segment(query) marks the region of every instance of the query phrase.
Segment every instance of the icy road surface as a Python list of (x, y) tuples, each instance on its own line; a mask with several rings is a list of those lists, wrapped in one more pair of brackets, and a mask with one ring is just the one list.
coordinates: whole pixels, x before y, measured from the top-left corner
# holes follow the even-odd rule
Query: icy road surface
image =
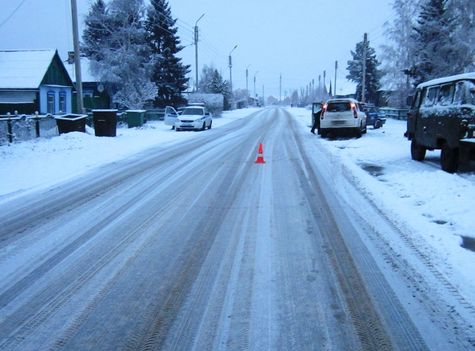
[[(397, 231), (369, 202), (359, 199), (374, 218), (370, 223), (335, 196), (328, 177), (324, 177), (325, 159), (319, 162), (304, 143), (308, 135), (285, 109), (266, 109), (248, 118), (203, 133), (198, 137), (165, 147), (156, 147), (133, 157), (104, 166), (79, 179), (38, 193), (29, 193), (1, 205), (0, 221), (0, 350), (309, 350), (461, 350), (474, 348), (473, 328), (463, 316), (453, 314), (449, 306), (438, 306), (441, 296), (417, 292), (425, 277), (397, 275), (411, 273), (411, 266), (399, 270), (381, 269), (381, 258), (392, 251), (378, 252), (367, 243), (375, 226)], [(263, 143), (265, 164), (255, 164), (258, 143)], [(386, 262), (401, 263), (397, 258), (386, 257)], [(469, 303), (461, 298), (457, 306)]]

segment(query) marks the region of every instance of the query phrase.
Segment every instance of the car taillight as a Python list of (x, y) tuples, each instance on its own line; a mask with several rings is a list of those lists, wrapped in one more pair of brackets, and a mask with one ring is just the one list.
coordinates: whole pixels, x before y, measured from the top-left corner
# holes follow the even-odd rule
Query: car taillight
[(351, 108), (353, 111), (354, 118), (358, 118), (358, 116), (356, 108), (356, 104), (352, 103), (351, 104)]
[(327, 108), (327, 104), (324, 104), (322, 110), (320, 117), (322, 120), (324, 117), (324, 113), (326, 112)]

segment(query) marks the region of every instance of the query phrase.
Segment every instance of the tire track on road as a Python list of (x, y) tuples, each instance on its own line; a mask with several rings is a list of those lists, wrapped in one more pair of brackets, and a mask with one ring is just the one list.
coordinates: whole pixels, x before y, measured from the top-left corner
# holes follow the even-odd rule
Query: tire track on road
[[(84, 271), (73, 272), (66, 280), (71, 281), (66, 285), (61, 281), (57, 287), (51, 286), (36, 295), (35, 300), (16, 311), (14, 316), (0, 324), (2, 335), (11, 335), (2, 340), (1, 348), (11, 346), (12, 342), (25, 339), (40, 325), (53, 315), (84, 285), (123, 251), (132, 243), (154, 218), (153, 216), (132, 231), (118, 239), (120, 243), (108, 251)], [(12, 302), (18, 295), (43, 277), (51, 270), (59, 265), (109, 224), (113, 223), (118, 213), (123, 214), (135, 203), (140, 201), (150, 193), (149, 189), (159, 187), (168, 174), (176, 173), (176, 168), (165, 171), (164, 177), (157, 177), (142, 186), (142, 190), (115, 209), (114, 213), (104, 217), (92, 227), (49, 259), (44, 262), (0, 295), (0, 308), (4, 307)], [(78, 318), (63, 338), (57, 342), (56, 346), (64, 345), (70, 337), (92, 311), (91, 308), (104, 296), (120, 275), (118, 275), (100, 290), (94, 303), (89, 305), (82, 317)], [(147, 161), (158, 159), (154, 156), (145, 161), (138, 162), (139, 168), (115, 178), (116, 182), (99, 194), (94, 194), (94, 198), (105, 194), (126, 180), (131, 174), (137, 175), (153, 171), (153, 165), (148, 165)], [(160, 156), (157, 158), (172, 163), (178, 156), (181, 160), (179, 167), (186, 167), (190, 170), (190, 161), (194, 156), (192, 152), (188, 159), (184, 159), (183, 148), (189, 148), (190, 143), (173, 151), (171, 155)], [(190, 149), (195, 150), (200, 146), (200, 151), (205, 153), (213, 148), (225, 136), (221, 134), (218, 139), (211, 136), (202, 140), (195, 141)], [(234, 136), (226, 135), (226, 142), (234, 144), (239, 137), (239, 132)], [(82, 195), (84, 204), (89, 200), (88, 195), (101, 187), (100, 183), (95, 189), (93, 185), (91, 192)], [(70, 201), (76, 196), (69, 196)], [(16, 335), (11, 336), (14, 330)], [(63, 198), (68, 198), (67, 193)], [(61, 212), (54, 215), (60, 216)], [(180, 179), (174, 179), (175, 183)], [(53, 208), (48, 210), (54, 212)], [(31, 314), (32, 310), (37, 312)], [(35, 207), (29, 210), (34, 211)], [(77, 190), (77, 194), (82, 192)], [(40, 223), (41, 218), (37, 218)], [(21, 224), (16, 227), (21, 228)]]
[(303, 179), (307, 178), (309, 182), (302, 182), (305, 194), (307, 194), (309, 203), (316, 202), (309, 194), (314, 194), (319, 201), (319, 206), (311, 206), (311, 210), (315, 218), (321, 218), (319, 226), (322, 237), (327, 247), (327, 253), (334, 269), (335, 274), (338, 280), (342, 295), (345, 298), (349, 314), (354, 325), (362, 346), (363, 350), (393, 350), (394, 347), (378, 312), (375, 308), (371, 297), (359, 272), (350, 252), (340, 231), (333, 213), (322, 191), (318, 178), (313, 169), (300, 139), (297, 135), (295, 123), (288, 113), (289, 123), (293, 132), (292, 135), (298, 148), (302, 163), (294, 159), (295, 169), (301, 169), (301, 175)]

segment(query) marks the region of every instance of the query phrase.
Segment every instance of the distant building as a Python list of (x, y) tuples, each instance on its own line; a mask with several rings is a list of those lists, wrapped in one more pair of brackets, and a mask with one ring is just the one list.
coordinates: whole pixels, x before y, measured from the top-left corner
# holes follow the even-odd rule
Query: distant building
[(63, 114), (72, 112), (72, 99), (73, 83), (67, 71), (56, 50), (9, 50), (0, 52), (0, 114), (12, 113), (16, 111), (20, 113), (30, 114), (37, 111), (41, 114)]

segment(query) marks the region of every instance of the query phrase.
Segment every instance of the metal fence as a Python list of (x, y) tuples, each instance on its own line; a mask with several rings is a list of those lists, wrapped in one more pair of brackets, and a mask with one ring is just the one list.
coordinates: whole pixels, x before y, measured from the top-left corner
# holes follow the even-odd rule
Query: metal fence
[(390, 118), (400, 120), (406, 120), (408, 111), (407, 109), (400, 109), (385, 107), (381, 108), (379, 110), (384, 112), (387, 118)]

